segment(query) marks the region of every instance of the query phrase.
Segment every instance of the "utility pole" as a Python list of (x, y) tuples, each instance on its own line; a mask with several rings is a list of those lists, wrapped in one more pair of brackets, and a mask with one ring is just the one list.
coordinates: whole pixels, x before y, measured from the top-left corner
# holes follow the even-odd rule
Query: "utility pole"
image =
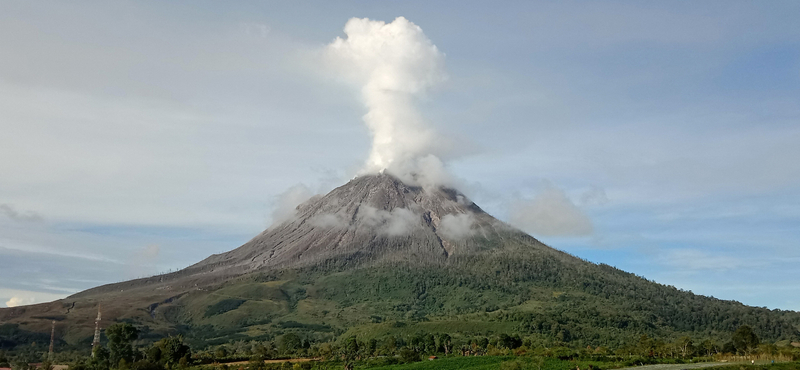
[(98, 304), (98, 313), (97, 317), (95, 321), (95, 329), (94, 336), (92, 344), (92, 357), (94, 357), (96, 351), (100, 344), (100, 332), (101, 310), (101, 306), (102, 305)]
[(54, 320), (52, 321), (51, 332), (50, 344), (49, 348), (48, 359), (52, 360), (53, 355), (54, 351), (54, 339), (55, 325), (56, 321)]

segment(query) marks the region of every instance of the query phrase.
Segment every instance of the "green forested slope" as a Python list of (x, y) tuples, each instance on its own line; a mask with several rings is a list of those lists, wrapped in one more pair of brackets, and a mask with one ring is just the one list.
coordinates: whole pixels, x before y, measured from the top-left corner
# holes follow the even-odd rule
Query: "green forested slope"
[[(365, 267), (340, 271), (322, 267), (265, 274), (253, 274), (228, 283), (213, 292), (191, 292), (164, 309), (164, 318), (194, 341), (222, 342), (234, 338), (272, 338), (287, 332), (296, 332), (313, 342), (332, 340), (342, 335), (375, 338), (392, 335), (401, 337), (423, 332), (446, 332), (452, 335), (477, 336), (505, 333), (537, 338), (544, 343), (561, 342), (575, 346), (597, 345), (616, 346), (637, 340), (641, 334), (659, 338), (676, 338), (685, 334), (697, 338), (725, 339), (740, 325), (749, 325), (763, 340), (799, 339), (800, 314), (791, 311), (769, 310), (697, 295), (652, 282), (606, 265), (596, 265), (556, 253), (533, 253), (521, 250), (507, 250), (487, 256), (453, 257), (446, 266), (399, 264)], [(219, 312), (222, 306), (229, 306), (230, 310)]]

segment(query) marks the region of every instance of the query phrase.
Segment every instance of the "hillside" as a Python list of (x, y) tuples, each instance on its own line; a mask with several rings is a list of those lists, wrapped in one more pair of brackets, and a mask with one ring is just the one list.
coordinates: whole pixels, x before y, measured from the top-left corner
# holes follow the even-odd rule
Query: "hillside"
[(800, 313), (759, 308), (697, 295), (665, 286), (605, 265), (594, 264), (549, 247), (530, 236), (490, 216), (456, 190), (444, 188), (430, 189), (406, 185), (388, 174), (359, 177), (321, 197), (314, 198), (298, 207), (295, 217), (275, 225), (235, 250), (208, 258), (179, 272), (94, 288), (55, 302), (0, 310), (0, 346), (11, 347), (48, 333), (53, 319), (62, 345), (89, 348), (98, 304), (102, 304), (105, 327), (112, 321), (129, 321), (142, 328), (145, 341), (180, 332), (197, 348), (236, 339), (272, 339), (286, 332), (295, 332), (314, 343), (353, 335), (363, 338), (406, 337), (421, 332), (444, 332), (463, 337), (515, 333), (546, 343), (560, 342), (576, 346), (597, 345), (617, 346), (645, 334), (668, 339), (687, 334), (697, 338), (726, 339), (740, 324), (750, 325), (763, 340), (800, 339)]

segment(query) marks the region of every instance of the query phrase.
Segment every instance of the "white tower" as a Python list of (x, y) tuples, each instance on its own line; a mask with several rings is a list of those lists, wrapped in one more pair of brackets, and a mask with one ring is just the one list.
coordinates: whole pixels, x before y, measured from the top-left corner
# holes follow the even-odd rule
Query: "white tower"
[(98, 305), (98, 313), (97, 317), (95, 321), (95, 329), (94, 336), (92, 344), (92, 357), (94, 357), (96, 348), (98, 348), (100, 343), (100, 331), (101, 311), (101, 307), (99, 303)]

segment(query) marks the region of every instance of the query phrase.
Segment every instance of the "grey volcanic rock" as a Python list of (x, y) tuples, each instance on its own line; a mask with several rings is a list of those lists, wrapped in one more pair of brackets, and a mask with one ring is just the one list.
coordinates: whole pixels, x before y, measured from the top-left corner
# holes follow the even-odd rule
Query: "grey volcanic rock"
[(334, 262), (340, 265), (361, 265), (379, 262), (414, 261), (429, 263), (444, 263), (450, 256), (474, 253), (487, 248), (485, 241), (501, 239), (505, 233), (522, 234), (492, 217), (456, 190), (442, 187), (428, 188), (407, 185), (387, 173), (359, 177), (321, 197), (316, 197), (298, 206), (294, 218), (273, 226), (237, 249), (210, 257), (188, 268), (210, 273), (239, 274), (261, 269), (306, 267), (311, 265)]
[(425, 188), (407, 185), (388, 173), (357, 177), (323, 196), (316, 196), (297, 207), (295, 215), (291, 219), (277, 223), (240, 247), (225, 253), (213, 255), (198, 263), (176, 272), (101, 286), (78, 293), (70, 297), (88, 297), (112, 293), (157, 292), (168, 297), (224, 282), (233, 277), (255, 272), (319, 266), (324, 268), (347, 269), (386, 263), (405, 263), (413, 265), (446, 265), (452, 258), (489, 253), (495, 250), (521, 248), (573, 261), (572, 257), (546, 246), (530, 236), (492, 217), (457, 190), (444, 187)]
[(566, 264), (583, 263), (574, 257), (545, 245), (534, 238), (492, 217), (457, 190), (444, 187), (426, 188), (408, 185), (387, 173), (357, 177), (323, 196), (316, 196), (297, 207), (294, 217), (275, 224), (245, 244), (231, 251), (214, 255), (177, 272), (100, 286), (75, 294), (71, 298), (89, 297), (110, 294), (156, 294), (170, 299), (186, 292), (223, 283), (234, 277), (255, 272), (266, 272), (297, 268), (318, 268), (339, 270), (386, 264), (402, 264), (416, 266), (452, 266), (456, 260), (506, 255), (520, 252), (557, 259)]

